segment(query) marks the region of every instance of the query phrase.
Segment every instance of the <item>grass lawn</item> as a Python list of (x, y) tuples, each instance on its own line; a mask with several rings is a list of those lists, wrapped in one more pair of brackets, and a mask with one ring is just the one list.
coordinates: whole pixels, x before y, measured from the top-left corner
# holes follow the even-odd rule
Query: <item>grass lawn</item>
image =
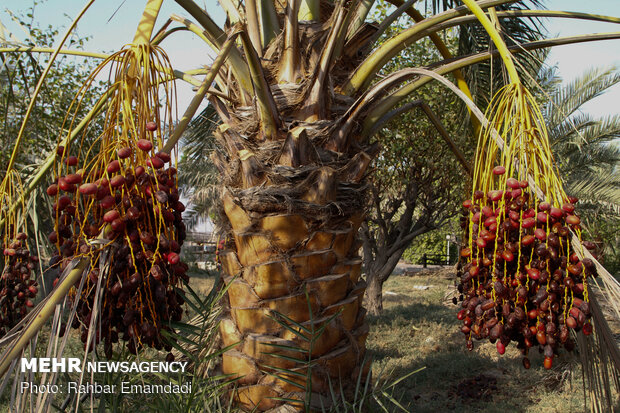
[[(499, 412), (503, 413), (522, 412), (542, 413), (563, 412), (581, 412), (585, 411), (581, 372), (577, 358), (564, 352), (562, 357), (555, 359), (555, 367), (549, 372), (542, 367), (543, 357), (536, 350), (529, 355), (532, 366), (529, 370), (523, 369), (521, 353), (511, 343), (503, 356), (499, 356), (493, 344), (484, 341), (476, 342), (473, 352), (467, 351), (456, 313), (459, 308), (451, 302), (454, 281), (451, 270), (425, 271), (415, 276), (393, 275), (384, 286), (384, 312), (378, 317), (368, 316), (370, 330), (367, 345), (374, 359), (374, 377), (383, 372), (397, 379), (420, 367), (425, 369), (400, 382), (392, 393), (410, 412)], [(208, 294), (215, 278), (200, 272), (192, 273), (191, 285), (197, 292)]]
[(522, 367), (522, 356), (512, 343), (503, 356), (499, 356), (494, 345), (486, 341), (475, 342), (475, 348), (471, 352), (466, 349), (464, 337), (460, 330), (460, 323), (456, 318), (458, 307), (452, 304), (450, 292), (454, 289), (454, 281), (448, 269), (414, 276), (392, 276), (384, 286), (384, 312), (378, 317), (369, 317), (370, 331), (367, 346), (374, 356), (376, 373), (382, 368), (399, 378), (416, 369), (425, 368), (403, 381), (396, 388), (394, 394), (411, 412), (445, 412), (449, 411), (466, 412), (584, 412), (583, 391), (581, 373), (577, 359), (569, 354), (555, 359), (554, 369), (547, 371), (542, 367), (543, 357), (537, 351), (529, 353), (532, 367), (528, 370)]
[[(367, 346), (374, 360), (373, 372), (375, 380), (382, 372), (395, 379), (421, 368), (425, 368), (400, 382), (392, 393), (410, 412), (499, 412), (503, 413), (522, 412), (584, 412), (583, 391), (580, 368), (576, 359), (569, 354), (556, 359), (554, 368), (547, 372), (542, 366), (542, 355), (530, 354), (532, 369), (523, 369), (519, 351), (512, 345), (508, 347), (505, 355), (500, 357), (491, 343), (478, 341), (473, 352), (467, 351), (463, 336), (459, 330), (460, 324), (455, 316), (458, 308), (451, 301), (454, 281), (447, 269), (412, 276), (395, 275), (388, 280), (384, 287), (384, 312), (378, 317), (369, 316), (370, 330)], [(193, 271), (190, 284), (199, 296), (208, 294), (216, 278), (206, 272)], [(77, 330), (72, 330), (66, 357), (82, 353)], [(0, 399), (0, 411), (6, 411), (8, 404), (6, 392)], [(59, 404), (63, 398), (57, 398)]]
[(200, 296), (204, 296), (208, 295), (212, 288), (215, 282), (216, 278), (212, 273), (207, 271), (196, 269), (191, 269), (188, 274), (190, 278), (189, 286)]

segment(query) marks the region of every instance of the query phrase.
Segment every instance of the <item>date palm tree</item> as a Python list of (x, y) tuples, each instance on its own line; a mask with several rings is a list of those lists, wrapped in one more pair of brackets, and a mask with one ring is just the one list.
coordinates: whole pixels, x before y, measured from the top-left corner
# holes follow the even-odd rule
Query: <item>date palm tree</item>
[[(436, 33), (443, 29), (479, 21), (466, 6), (457, 6), (424, 19), (413, 6), (416, 1), (393, 1), (399, 8), (382, 23), (375, 24), (365, 21), (375, 1), (294, 0), (283, 2), (247, 0), (242, 4), (233, 0), (219, 0), (228, 17), (223, 27), (218, 26), (205, 10), (192, 0), (175, 0), (194, 20), (174, 16), (151, 41), (157, 43), (180, 28), (194, 32), (220, 54), (202, 83), (185, 72), (174, 74), (199, 86), (197, 96), (162, 150), (170, 151), (206, 93), (220, 121), (213, 132), (217, 145), (211, 157), (220, 174), (221, 210), (226, 238), (219, 255), (226, 276), (228, 309), (219, 326), (224, 347), (222, 371), (237, 378), (234, 400), (245, 409), (264, 411), (275, 408), (302, 410), (304, 403), (320, 409), (334, 384), (342, 386), (342, 394), (350, 398), (359, 377), (366, 378), (365, 343), (368, 331), (362, 299), (366, 285), (362, 278), (357, 233), (365, 214), (366, 179), (369, 165), (379, 148), (370, 141), (372, 130), (400, 113), (392, 110), (432, 79), (421, 70), (406, 68), (380, 78), (381, 68), (422, 37), (430, 36), (446, 60), (432, 66), (435, 76), (453, 73), (462, 92), (470, 93), (458, 69), (487, 60), (498, 53), (491, 51), (453, 59)], [(544, 16), (575, 17), (616, 22), (620, 19), (534, 10), (501, 9), (512, 0), (481, 0), (476, 3), (497, 21)], [(579, 41), (620, 38), (618, 33), (530, 42), (509, 49), (517, 52)], [(395, 34), (373, 50), (373, 45), (394, 19), (406, 12), (418, 22), (410, 28)], [(65, 281), (70, 286), (79, 274)], [(180, 27), (167, 28), (175, 21)]]
[[(445, 15), (466, 13), (467, 8), (457, 8), (433, 17), (393, 37), (370, 54), (371, 43), (388, 24), (376, 28), (364, 22), (370, 6), (364, 3), (288, 2), (284, 8), (266, 2), (246, 3), (244, 9), (224, 3), (230, 22), (242, 22), (241, 44), (253, 89), (243, 90), (243, 79), (223, 90), (232, 100), (211, 97), (222, 123), (214, 133), (219, 146), (211, 158), (221, 174), (224, 186), (222, 200), (228, 238), (220, 257), (227, 277), (230, 315), (221, 322), (223, 345), (234, 347), (223, 355), (223, 372), (239, 375), (238, 398), (249, 408), (269, 409), (278, 406), (278, 397), (302, 398), (308, 375), (291, 354), (282, 349), (311, 345), (278, 319), (277, 314), (308, 335), (320, 327), (322, 332), (308, 350), (315, 363), (311, 373), (312, 391), (320, 395), (328, 391), (330, 379), (342, 383), (346, 393), (359, 375), (365, 351), (365, 338), (368, 330), (361, 301), (366, 284), (360, 280), (360, 260), (356, 235), (363, 218), (366, 170), (377, 150), (370, 142), (367, 129), (400, 101), (399, 93), (407, 94), (416, 89), (409, 84), (394, 92), (403, 82), (414, 77), (405, 68), (378, 82), (372, 80), (384, 64), (418, 37), (426, 23)], [(196, 7), (186, 7), (203, 27), (213, 27), (206, 15)], [(410, 10), (407, 3), (396, 12)], [(487, 7), (496, 3), (482, 2)]]

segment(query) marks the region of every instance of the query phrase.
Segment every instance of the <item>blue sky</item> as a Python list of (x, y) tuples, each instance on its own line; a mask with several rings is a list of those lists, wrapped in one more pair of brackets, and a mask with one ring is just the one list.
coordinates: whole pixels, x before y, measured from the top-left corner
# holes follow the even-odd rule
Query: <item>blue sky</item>
[[(77, 32), (81, 35), (93, 35), (92, 39), (86, 47), (93, 51), (109, 51), (118, 49), (131, 40), (143, 7), (146, 0), (97, 0), (79, 24)], [(591, 67), (615, 65), (620, 68), (620, 40), (557, 47), (552, 50), (548, 63), (557, 66), (562, 77), (567, 80), (573, 79)], [(174, 40), (162, 44), (178, 69), (183, 70), (199, 67), (210, 62), (212, 53), (202, 42), (187, 32), (176, 32)], [(86, 2), (85, 0), (47, 0), (37, 7), (34, 19), (44, 26), (49, 24), (67, 26)], [(620, 0), (549, 0), (545, 3), (550, 10), (567, 10), (620, 16)], [(620, 25), (616, 25), (585, 21), (571, 21), (564, 19), (548, 19), (547, 26), (551, 37), (597, 32), (620, 31)], [(587, 110), (595, 114), (620, 114), (620, 84), (588, 105)], [(24, 34), (10, 24), (10, 18), (5, 10), (24, 10), (31, 2), (27, 0), (0, 0), (0, 20), (16, 33), (16, 37), (23, 38)], [(185, 12), (171, 0), (166, 0), (160, 14), (159, 22), (163, 22), (164, 18), (174, 13), (186, 16)], [(215, 0), (196, 0), (199, 4), (204, 5), (216, 21), (222, 21), (223, 15), (219, 6)], [(191, 87), (179, 84), (180, 105), (181, 109), (191, 97)]]
[[(620, 40), (610, 40), (612, 41), (595, 42), (563, 46), (552, 48), (548, 61), (549, 64), (558, 66), (559, 74), (566, 80), (573, 79), (589, 69), (600, 66), (614, 66), (620, 71)], [(608, 32), (620, 32), (620, 25), (578, 20), (578, 21), (563, 19), (548, 19), (547, 27), (550, 37), (575, 35), (580, 34)], [(545, 2), (549, 10), (559, 10), (576, 11), (620, 17), (620, 0), (554, 0)], [(584, 107), (585, 110), (594, 114), (620, 114), (620, 85), (616, 85), (605, 94), (595, 99)]]
[[(84, 17), (78, 27), (78, 33), (82, 36), (92, 36), (86, 47), (90, 51), (109, 52), (117, 49), (131, 41), (146, 0), (97, 0)], [(558, 67), (560, 75), (566, 80), (573, 79), (592, 67), (614, 65), (620, 69), (620, 40), (557, 47), (552, 50), (548, 63)], [(203, 42), (187, 32), (178, 32), (174, 34), (175, 40), (167, 41), (162, 44), (177, 69), (186, 70), (210, 64), (213, 54)], [(48, 0), (37, 6), (34, 18), (42, 28), (48, 25), (67, 27), (85, 4), (86, 0)], [(620, 16), (620, 0), (548, 0), (546, 4), (548, 9), (578, 11), (616, 16)], [(600, 32), (620, 31), (620, 25), (614, 25), (583, 21), (569, 21), (562, 18), (546, 22), (551, 37)], [(620, 85), (616, 85), (610, 92), (593, 100), (585, 110), (595, 115), (607, 115), (620, 114)], [(11, 24), (9, 14), (4, 10), (23, 11), (32, 2), (28, 0), (0, 0), (0, 21), (14, 31), (18, 38), (23, 39), (24, 34)], [(177, 82), (178, 99), (180, 115), (191, 99), (192, 93), (190, 86), (183, 82)], [(168, 16), (174, 13), (189, 17), (173, 0), (165, 0), (158, 23), (163, 23)], [(211, 16), (218, 22), (223, 21), (223, 14), (216, 0), (195, 0), (199, 4), (204, 5)], [(209, 230), (209, 225), (202, 224), (197, 230)]]
[[(132, 40), (146, 1), (142, 0), (96, 0), (78, 24), (77, 33), (81, 36), (92, 36), (85, 49), (90, 51), (103, 52), (116, 51)], [(214, 54), (205, 44), (194, 35), (188, 32), (177, 32), (162, 44), (176, 69), (183, 70), (194, 69), (211, 63)], [(63, 33), (87, 2), (86, 0), (48, 0), (36, 6), (34, 20), (44, 27), (50, 24), (65, 27), (59, 32)], [(10, 17), (4, 10), (25, 11), (32, 2), (28, 0), (0, 0), (0, 21), (12, 30), (18, 38), (23, 38), (24, 34), (11, 24)], [(171, 14), (178, 14), (190, 18), (174, 1), (165, 0), (159, 15), (157, 29)], [(193, 94), (191, 88), (187, 83), (179, 81), (177, 84), (179, 115), (189, 102)], [(198, 0), (198, 4), (207, 5), (210, 14), (217, 20), (223, 21), (223, 14), (215, 0), (202, 1)]]

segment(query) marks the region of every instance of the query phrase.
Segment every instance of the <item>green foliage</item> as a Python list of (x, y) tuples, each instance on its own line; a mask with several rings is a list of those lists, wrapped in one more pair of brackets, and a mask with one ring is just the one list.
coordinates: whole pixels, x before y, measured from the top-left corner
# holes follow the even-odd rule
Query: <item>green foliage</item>
[(620, 158), (620, 148), (617, 143), (620, 136), (620, 115), (598, 118), (581, 111), (583, 105), (620, 82), (620, 74), (614, 68), (593, 70), (566, 84), (559, 83), (557, 77), (550, 73), (546, 73), (549, 101), (543, 106), (543, 112), (548, 121), (549, 136), (561, 175), (568, 190), (581, 199), (587, 208), (616, 215), (620, 210), (620, 178), (616, 173)]
[(220, 177), (210, 157), (216, 146), (213, 132), (220, 121), (212, 105), (208, 105), (197, 117), (193, 119), (181, 140), (182, 156), (179, 162), (179, 186), (183, 196), (188, 198), (192, 209), (184, 214), (184, 220), (189, 228), (196, 226), (208, 217), (214, 220), (216, 216), (216, 204), (219, 199)]
[[(382, 152), (375, 162), (375, 173), (373, 177), (373, 183), (379, 191), (382, 205), (391, 206), (401, 202), (404, 209), (407, 200), (411, 199), (415, 204), (414, 217), (427, 217), (429, 226), (436, 226), (453, 214), (465, 184), (465, 176), (463, 170), (439, 134), (419, 109), (402, 116), (378, 134), (377, 140), (382, 146)], [(443, 102), (448, 106), (456, 103), (445, 96), (438, 95), (430, 105), (441, 107)], [(446, 124), (455, 128), (456, 119), (448, 119)], [(397, 220), (400, 214), (397, 212), (392, 219)]]
[[(428, 196), (435, 195), (456, 196), (465, 181), (463, 171), (426, 115), (419, 109), (413, 109), (386, 125), (376, 136), (377, 142), (381, 144), (382, 151), (375, 161), (375, 169), (373, 177), (381, 188), (382, 202), (395, 202), (387, 198), (404, 198), (406, 190), (412, 190), (412, 182), (416, 191), (424, 191)], [(410, 97), (409, 101), (420, 100), (428, 104), (449, 132), (451, 138), (464, 150), (471, 146), (471, 137), (460, 128), (464, 120), (459, 114), (462, 109), (462, 102), (439, 84), (433, 82), (423, 88), (416, 94)], [(386, 65), (381, 73), (385, 75), (406, 67), (423, 67), (442, 58), (430, 38), (424, 38), (405, 50)], [(415, 23), (409, 16), (403, 15), (391, 26), (387, 29), (383, 39), (391, 36)], [(383, 19), (395, 8), (384, 1), (379, 1), (376, 6), (373, 18), (379, 22)], [(458, 40), (457, 31), (446, 31), (443, 39), (449, 49), (456, 51)], [(472, 149), (465, 157), (474, 154)]]
[[(61, 132), (66, 113), (82, 84), (86, 80), (94, 65), (92, 61), (59, 55), (47, 77), (37, 104), (26, 126), (23, 145), (17, 163), (23, 167), (41, 162), (54, 147)], [(49, 54), (36, 54), (24, 52), (0, 53), (0, 111), (4, 114), (0, 118), (0, 144), (5, 148), (12, 147), (29, 102), (29, 98), (49, 60)], [(59, 32), (58, 28), (49, 27), (41, 29), (21, 15), (15, 15), (16, 21), (27, 34), (27, 38), (18, 43), (7, 39), (0, 39), (0, 47), (18, 46), (53, 47)], [(96, 87), (86, 95), (82, 103), (83, 111), (77, 115), (79, 120), (93, 104), (101, 89)], [(73, 37), (68, 41), (68, 46), (74, 48), (82, 48), (87, 38)], [(11, 151), (1, 151), (0, 162), (4, 165), (7, 161)]]
[[(94, 67), (96, 62), (73, 57), (59, 56), (47, 76), (24, 131), (24, 135), (15, 165), (21, 176), (24, 184), (34, 174), (50, 153), (54, 151), (58, 140), (69, 126), (64, 121), (76, 95)], [(0, 144), (2, 148), (12, 148), (21, 126), (32, 94), (42, 73), (47, 65), (50, 56), (44, 53), (16, 52), (14, 53), (0, 53)], [(13, 14), (14, 21), (26, 35), (23, 41), (15, 41), (15, 35), (5, 33), (6, 38), (0, 36), (0, 47), (23, 46), (53, 47), (60, 30), (51, 26), (44, 28), (37, 27), (32, 18), (36, 6), (36, 2), (28, 12)], [(51, 183), (51, 178), (42, 183), (32, 194), (28, 201), (31, 218), (29, 233), (37, 232), (43, 240), (51, 230), (51, 205), (44, 189)], [(81, 119), (93, 105), (103, 89), (99, 82), (95, 82), (92, 88), (85, 93), (76, 119)], [(3, 149), (0, 153), (0, 180), (4, 177), (5, 170), (12, 151)], [(81, 49), (88, 38), (73, 36), (68, 41), (67, 46)], [(94, 138), (101, 131), (98, 122), (94, 122), (88, 134)]]
[[(364, 263), (368, 282), (375, 278), (384, 281), (391, 273), (401, 255), (411, 243), (419, 239), (430, 240), (436, 236), (423, 236), (428, 232), (444, 226), (447, 221), (459, 211), (459, 202), (467, 181), (467, 174), (445, 139), (420, 106), (418, 105), (389, 122), (376, 133), (375, 138), (382, 150), (373, 163), (375, 168), (371, 177), (371, 205), (366, 224), (362, 231), (364, 246)], [(466, 159), (472, 159), (474, 144), (467, 117), (461, 115), (464, 111), (462, 103), (455, 95), (436, 82), (431, 82), (409, 98), (409, 102), (416, 100), (428, 106), (446, 130), (449, 139), (463, 152)], [(419, 67), (441, 58), (436, 48), (429, 39), (423, 39), (386, 65), (384, 74), (407, 67)], [(388, 35), (405, 27), (412, 20), (405, 16), (387, 31)], [(445, 41), (450, 49), (456, 50), (458, 38), (453, 31), (446, 34)], [(386, 8), (378, 7), (376, 17), (382, 19), (388, 12)], [(430, 245), (433, 241), (420, 241), (420, 246)], [(420, 250), (420, 257), (424, 252), (433, 253)], [(410, 251), (409, 258), (414, 258)]]
[(461, 230), (458, 226), (458, 219), (452, 218), (444, 225), (436, 229), (413, 240), (411, 244), (403, 254), (403, 259), (410, 263), (415, 264), (420, 263), (423, 255), (437, 254), (442, 256), (446, 254), (447, 244), (446, 236), (450, 236), (450, 262), (455, 263), (458, 253), (458, 248), (457, 237), (460, 236)]
[(618, 274), (620, 270), (620, 254), (617, 231), (620, 226), (620, 175), (618, 171), (620, 167), (620, 119), (618, 115), (599, 118), (580, 110), (585, 104), (620, 82), (620, 73), (613, 68), (591, 70), (571, 82), (563, 83), (553, 70), (541, 72), (541, 83), (544, 87), (541, 99), (547, 98), (542, 108), (544, 115), (548, 122), (549, 137), (560, 174), (568, 193), (579, 198), (578, 211), (584, 221), (586, 230), (584, 237), (595, 240), (603, 246), (601, 257), (604, 265), (613, 274)]

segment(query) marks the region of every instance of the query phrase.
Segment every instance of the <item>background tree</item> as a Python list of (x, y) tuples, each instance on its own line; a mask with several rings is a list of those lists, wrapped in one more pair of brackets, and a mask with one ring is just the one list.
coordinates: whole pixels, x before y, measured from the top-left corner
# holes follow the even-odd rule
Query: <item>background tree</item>
[[(62, 55), (56, 60), (39, 97), (39, 102), (34, 108), (27, 123), (16, 165), (24, 182), (37, 171), (38, 166), (43, 163), (56, 146), (58, 136), (70, 126), (64, 123), (67, 110), (96, 63), (89, 59)], [(25, 52), (9, 52), (0, 54), (0, 144), (2, 148), (12, 148), (28, 106), (30, 97), (41, 75), (49, 60), (49, 54)], [(7, 31), (0, 31), (0, 47), (24, 46), (31, 47), (52, 47), (59, 34), (60, 27), (39, 28), (33, 19), (35, 13), (36, 3), (30, 9), (22, 13), (17, 12), (13, 14), (14, 20), (26, 34), (24, 40), (19, 40), (17, 36)], [(51, 204), (45, 190), (52, 180), (46, 180), (37, 186), (30, 200), (30, 233), (38, 233), (40, 239), (46, 238), (52, 227)], [(95, 83), (94, 87), (85, 94), (82, 108), (77, 115), (81, 118), (94, 103), (103, 89)], [(3, 167), (0, 172), (0, 178), (4, 178), (5, 167), (11, 155), (11, 150), (2, 150), (0, 154), (0, 163)], [(69, 40), (69, 46), (81, 50), (88, 39), (74, 35)], [(100, 130), (95, 122), (92, 131), (93, 138)], [(45, 252), (47, 245), (42, 242), (39, 247)]]
[[(373, 176), (370, 195), (373, 206), (367, 222), (362, 227), (362, 236), (366, 279), (368, 284), (366, 301), (370, 314), (377, 314), (382, 308), (382, 285), (393, 272), (403, 253), (415, 238), (441, 226), (458, 211), (458, 201), (462, 194), (464, 179), (463, 168), (430, 125), (427, 125), (421, 119), (412, 124), (407, 123), (385, 134), (390, 146), (390, 153), (382, 156), (376, 161), (377, 173)], [(399, 150), (393, 147), (400, 144)]]
[(617, 273), (620, 269), (620, 260), (617, 230), (620, 224), (620, 150), (619, 142), (620, 134), (620, 115), (596, 117), (582, 110), (584, 105), (620, 82), (620, 74), (615, 67), (605, 69), (594, 69), (569, 82), (562, 82), (552, 70), (541, 73), (540, 77), (545, 93), (541, 93), (544, 104), (543, 113), (548, 122), (550, 142), (562, 177), (569, 192), (580, 199), (579, 209), (586, 222), (586, 229), (589, 237), (600, 242), (603, 262), (612, 273)]

